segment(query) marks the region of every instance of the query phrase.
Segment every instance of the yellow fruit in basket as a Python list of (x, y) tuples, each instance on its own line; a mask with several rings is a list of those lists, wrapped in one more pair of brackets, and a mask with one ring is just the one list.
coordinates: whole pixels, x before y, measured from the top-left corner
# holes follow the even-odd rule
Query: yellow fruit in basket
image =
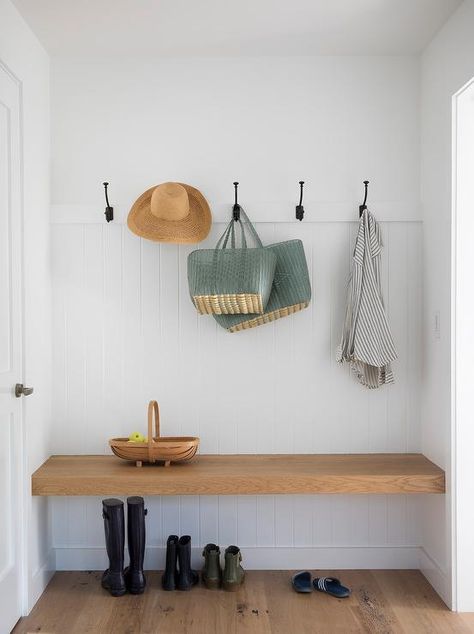
[(148, 443), (148, 437), (146, 436), (144, 436), (143, 441), (144, 443)]
[(139, 432), (132, 432), (129, 437), (129, 441), (134, 442), (143, 442), (144, 440), (144, 436)]

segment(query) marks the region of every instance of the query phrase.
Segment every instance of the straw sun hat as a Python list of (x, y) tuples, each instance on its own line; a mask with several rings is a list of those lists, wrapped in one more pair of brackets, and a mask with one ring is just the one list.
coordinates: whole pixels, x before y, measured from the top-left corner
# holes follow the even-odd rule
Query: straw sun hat
[(210, 231), (211, 223), (211, 214), (209, 206), (203, 195), (195, 188), (187, 184), (172, 182), (167, 182), (151, 188), (144, 192), (133, 205), (128, 216), (128, 226), (132, 232), (142, 237), (155, 241), (174, 243), (196, 243), (205, 239)]

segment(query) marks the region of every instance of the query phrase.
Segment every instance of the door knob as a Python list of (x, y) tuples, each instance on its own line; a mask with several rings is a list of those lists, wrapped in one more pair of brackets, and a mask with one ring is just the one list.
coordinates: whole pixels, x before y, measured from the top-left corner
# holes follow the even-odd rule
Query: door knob
[(34, 388), (30, 387), (26, 387), (22, 384), (18, 383), (15, 386), (15, 396), (18, 398), (23, 395), (24, 396), (28, 396), (32, 394), (34, 390)]

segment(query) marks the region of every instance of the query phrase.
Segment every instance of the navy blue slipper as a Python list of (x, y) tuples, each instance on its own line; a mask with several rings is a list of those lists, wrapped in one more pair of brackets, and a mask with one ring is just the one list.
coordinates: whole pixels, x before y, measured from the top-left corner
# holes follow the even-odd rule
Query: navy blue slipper
[(307, 571), (303, 571), (295, 574), (292, 578), (292, 585), (295, 591), (299, 593), (312, 593), (311, 577), (311, 573)]
[(350, 597), (351, 591), (340, 583), (339, 579), (335, 578), (327, 577), (323, 577), (319, 578), (315, 578), (312, 582), (315, 590), (329, 594), (334, 597), (339, 598), (345, 598)]

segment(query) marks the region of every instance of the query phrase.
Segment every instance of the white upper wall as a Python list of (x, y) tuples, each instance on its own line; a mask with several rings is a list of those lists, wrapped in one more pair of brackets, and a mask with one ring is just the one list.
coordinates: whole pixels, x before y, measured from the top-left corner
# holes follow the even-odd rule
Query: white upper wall
[(305, 0), (239, 0), (238, 4), (217, 0), (106, 0), (99, 2), (78, 2), (74, 0), (14, 0), (49, 51), (55, 56), (185, 56), (338, 55), (388, 55), (419, 53), (459, 4), (460, 0)]
[(417, 57), (317, 57), (313, 58), (287, 58), (95, 61), (54, 60), (52, 68), (53, 158), (52, 200), (56, 208), (71, 221), (97, 219), (102, 207), (102, 180), (110, 181), (110, 195), (120, 217), (125, 216), (133, 201), (148, 187), (167, 180), (185, 181), (200, 188), (211, 203), (215, 220), (228, 219), (234, 179), (240, 181), (241, 200), (256, 221), (293, 221), (300, 179), (307, 181), (305, 196), (308, 220), (357, 220), (356, 210), (363, 192), (363, 180), (370, 179), (370, 200), (382, 220), (419, 220), (419, 65)]

